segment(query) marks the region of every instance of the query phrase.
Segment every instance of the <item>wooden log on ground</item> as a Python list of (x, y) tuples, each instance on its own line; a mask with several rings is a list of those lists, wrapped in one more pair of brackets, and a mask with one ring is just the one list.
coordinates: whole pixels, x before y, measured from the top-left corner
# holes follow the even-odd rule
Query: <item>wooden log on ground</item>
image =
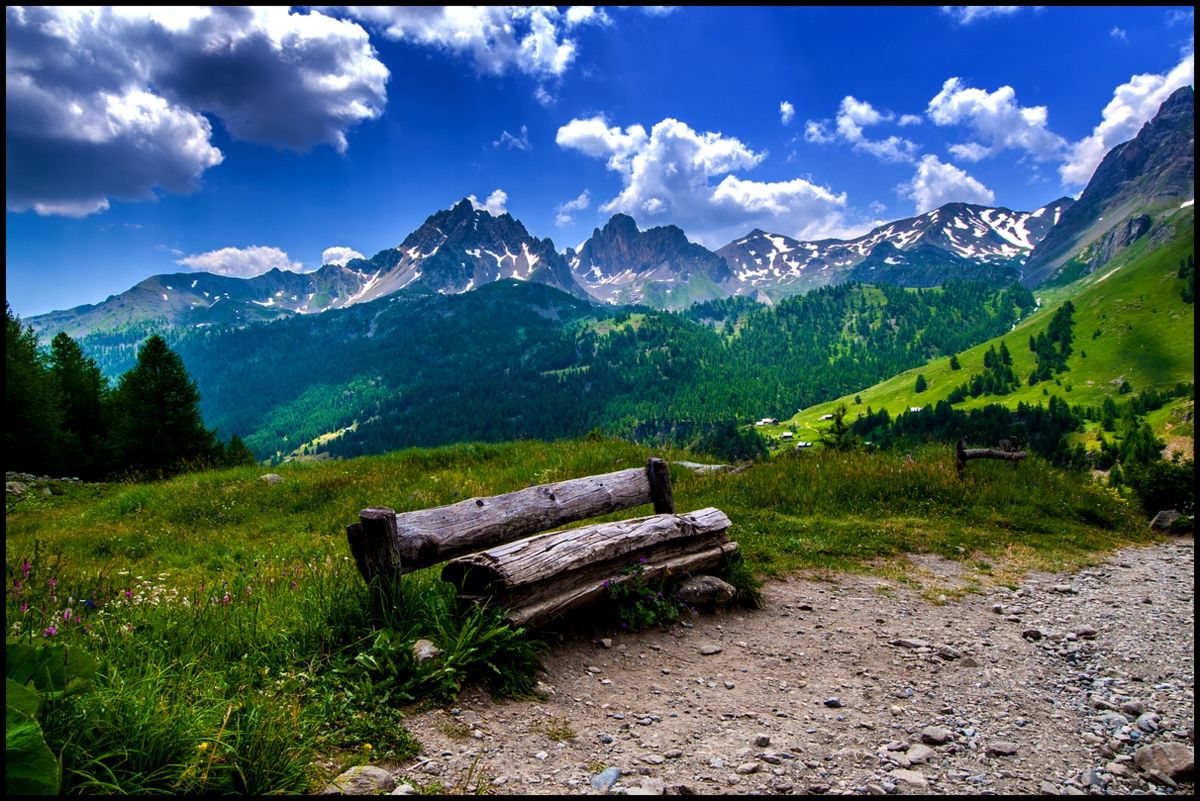
[(728, 517), (718, 509), (708, 508), (682, 515), (659, 515), (591, 525), (570, 530), (545, 533), (451, 560), (442, 570), (442, 577), (467, 595), (495, 595), (558, 577), (593, 566), (616, 562), (629, 563), (661, 546), (678, 541), (697, 541), (709, 544), (724, 540), (731, 524)]
[(352, 554), (363, 577), (369, 584), (377, 576), (390, 580), (400, 575), (401, 559), (397, 546), (396, 527), (396, 513), (388, 507), (373, 507), (361, 510), (359, 522), (347, 526), (347, 536)]
[(497, 496), (474, 498), (446, 506), (397, 514), (391, 543), (363, 535), (362, 522), (347, 527), (347, 537), (356, 562), (368, 582), (381, 565), (393, 566), (400, 575), (466, 554), (572, 522), (651, 503), (657, 511), (674, 511), (666, 462), (652, 458), (644, 468), (634, 468), (532, 487)]
[[(564, 582), (559, 584), (557, 593), (542, 591), (507, 600), (505, 619), (513, 625), (535, 627), (575, 609), (596, 601), (608, 594), (610, 586), (632, 580), (632, 575), (620, 574), (608, 580), (585, 582)], [(725, 556), (737, 550), (737, 542), (725, 542), (696, 553), (691, 553), (645, 564), (643, 572), (643, 580), (657, 580), (675, 576), (688, 576), (715, 568)]]
[(1006, 460), (1015, 462), (1025, 459), (1027, 455), (1024, 451), (1010, 450), (1006, 448), (1000, 449), (985, 448), (975, 449), (967, 449), (965, 439), (960, 439), (956, 444), (956, 467), (959, 477), (963, 475), (967, 461), (981, 458)]

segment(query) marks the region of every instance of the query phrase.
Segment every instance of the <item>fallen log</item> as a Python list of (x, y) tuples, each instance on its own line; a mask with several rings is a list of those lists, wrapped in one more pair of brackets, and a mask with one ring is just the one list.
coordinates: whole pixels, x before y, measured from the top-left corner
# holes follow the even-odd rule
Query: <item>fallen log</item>
[(652, 503), (657, 514), (675, 511), (667, 465), (663, 460), (651, 458), (644, 468), (635, 468), (532, 487), (497, 496), (474, 498), (446, 506), (398, 514), (385, 506), (362, 510), (359, 522), (347, 526), (347, 537), (353, 556), (365, 580), (369, 582), (377, 575), (395, 577), (448, 559), (579, 520)]
[[(607, 595), (611, 586), (633, 580), (633, 574), (619, 573), (608, 579), (565, 580), (549, 585), (536, 586), (523, 593), (495, 600), (506, 608), (505, 619), (513, 625), (535, 627), (577, 608), (591, 603)], [(719, 565), (723, 557), (737, 551), (737, 542), (726, 542), (695, 553), (683, 554), (669, 558), (656, 557), (657, 561), (649, 562), (643, 566), (642, 580), (663, 580), (672, 575), (691, 575), (712, 569)]]
[(990, 448), (966, 449), (966, 439), (960, 439), (956, 444), (956, 467), (959, 477), (963, 476), (967, 461), (980, 458), (1007, 460), (1016, 462), (1025, 459), (1027, 455), (1025, 451), (1016, 451), (1008, 448), (994, 449)]
[(724, 513), (713, 507), (682, 515), (659, 515), (591, 525), (565, 531), (548, 532), (451, 560), (442, 570), (442, 579), (453, 584), (465, 595), (500, 595), (516, 589), (587, 569), (599, 568), (603, 573), (612, 563), (629, 564), (641, 556), (647, 557), (665, 545), (683, 542), (692, 550), (710, 547), (724, 541), (731, 523)]

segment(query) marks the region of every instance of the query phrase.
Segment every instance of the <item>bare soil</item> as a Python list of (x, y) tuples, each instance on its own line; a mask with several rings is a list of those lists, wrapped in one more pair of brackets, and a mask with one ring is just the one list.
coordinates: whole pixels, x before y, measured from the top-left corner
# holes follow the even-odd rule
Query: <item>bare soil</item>
[(705, 612), (673, 626), (628, 635), (587, 631), (559, 632), (545, 663), (540, 701), (497, 702), (478, 692), (468, 693), (453, 707), (411, 716), (406, 725), (425, 747), (418, 759), (393, 767), (404, 791), (433, 788), (453, 793), (530, 794), (598, 794), (592, 780), (607, 767), (621, 770), (613, 794), (1028, 793), (1191, 793), (1191, 777), (1149, 776), (1133, 762), (1135, 751), (1153, 742), (1194, 746), (1194, 542), (1190, 535), (1147, 547), (1124, 549), (1075, 574), (1030, 573), (1021, 578), (1019, 589), (978, 585), (978, 576), (962, 563), (916, 554), (903, 581), (880, 574), (811, 575), (771, 581), (764, 587), (765, 609)]

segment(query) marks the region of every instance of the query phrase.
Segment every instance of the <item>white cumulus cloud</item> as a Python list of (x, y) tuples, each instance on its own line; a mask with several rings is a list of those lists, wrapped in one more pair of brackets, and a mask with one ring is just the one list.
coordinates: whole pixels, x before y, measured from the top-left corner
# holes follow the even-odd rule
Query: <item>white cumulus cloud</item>
[(515, 6), (352, 6), (343, 8), (345, 12), (380, 29), (388, 38), (416, 43), (471, 57), (479, 71), (500, 74), (512, 69), (536, 77), (562, 76), (574, 60), (578, 50), (577, 42), (567, 34), (570, 30), (586, 23), (607, 24), (611, 21), (606, 14), (591, 7), (572, 7), (563, 12), (554, 7)]
[[(848, 95), (842, 99), (834, 122), (835, 128), (832, 132), (829, 127), (829, 120), (807, 120), (805, 128), (805, 139), (810, 142), (822, 144), (839, 140), (852, 145), (855, 150), (868, 153), (883, 161), (910, 163), (915, 162), (915, 154), (921, 148), (913, 141), (893, 135), (881, 140), (868, 139), (864, 132), (865, 127), (895, 121), (894, 113), (878, 111), (869, 103)], [(911, 125), (911, 115), (904, 115), (898, 124)]]
[(789, 125), (795, 115), (795, 107), (789, 102), (785, 100), (780, 102), (779, 108), (782, 125), (786, 126)]
[(968, 127), (979, 141), (962, 153), (977, 155), (982, 152), (979, 148), (987, 148), (987, 155), (994, 155), (1006, 149), (1024, 150), (1039, 160), (1059, 159), (1066, 145), (1065, 140), (1048, 129), (1048, 112), (1045, 106), (1021, 107), (1016, 99), (1015, 90), (1009, 86), (1003, 86), (993, 92), (967, 87), (959, 77), (951, 77), (944, 82), (941, 91), (930, 100), (926, 112), (937, 126), (962, 125)]
[(925, 155), (918, 164), (916, 172), (912, 179), (898, 188), (901, 195), (914, 201), (917, 215), (951, 202), (961, 202), (987, 205), (993, 203), (995, 198), (994, 192), (956, 166), (942, 162), (934, 155)]
[(110, 199), (149, 200), (162, 190), (179, 193), (195, 190), (204, 171), (222, 162), (223, 155), (211, 142), (212, 129), (203, 113), (213, 114), (234, 138), (300, 152), (323, 143), (345, 151), (347, 131), (359, 122), (381, 116), (388, 74), (359, 25), (314, 11), (293, 14), (287, 7), (136, 8), (10, 7), (6, 9), (6, 199), (9, 210), (78, 216), (107, 208)]
[(755, 226), (810, 238), (843, 229), (846, 196), (802, 178), (777, 182), (761, 182), (745, 179), (734, 173), (758, 167), (767, 153), (754, 151), (740, 140), (717, 132), (698, 132), (682, 121), (668, 118), (653, 125), (648, 134), (643, 125), (612, 126), (602, 117), (572, 120), (559, 129), (556, 140), (561, 147), (606, 160), (608, 168), (619, 176), (624, 187), (617, 195), (598, 207), (605, 213), (626, 212), (646, 226), (676, 224), (709, 247), (718, 247)]
[(565, 227), (573, 222), (573, 213), (587, 209), (590, 205), (591, 199), (590, 191), (585, 189), (582, 193), (572, 200), (559, 204), (556, 208), (555, 224), (560, 227)]
[(471, 203), (474, 209), (479, 210), (485, 210), (494, 216), (500, 216), (507, 212), (506, 205), (508, 198), (507, 193), (501, 189), (496, 189), (487, 197), (485, 201), (480, 202), (474, 194), (468, 195), (467, 198)]
[(321, 257), (321, 263), (343, 266), (352, 259), (365, 259), (364, 255), (348, 247), (342, 246), (334, 246), (324, 250)]
[(1134, 138), (1142, 126), (1151, 119), (1170, 94), (1182, 86), (1194, 85), (1194, 52), (1190, 46), (1180, 62), (1165, 74), (1142, 74), (1133, 76), (1114, 90), (1113, 98), (1102, 111), (1102, 119), (1089, 136), (1071, 145), (1065, 160), (1059, 170), (1063, 185), (1070, 187), (1085, 185), (1110, 149), (1116, 145)]
[(246, 248), (228, 247), (203, 253), (190, 255), (176, 261), (192, 270), (208, 272), (220, 275), (244, 278), (257, 276), (276, 268), (287, 271), (302, 272), (302, 264), (292, 261), (286, 253), (278, 248), (262, 246), (251, 246)]

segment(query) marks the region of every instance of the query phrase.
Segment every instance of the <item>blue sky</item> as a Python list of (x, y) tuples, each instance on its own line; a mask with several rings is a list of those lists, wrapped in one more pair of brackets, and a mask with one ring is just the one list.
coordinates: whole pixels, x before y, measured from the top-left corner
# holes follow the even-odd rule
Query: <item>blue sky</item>
[(914, 7), (910, 8), (494, 7), (190, 7), (155, 10), (6, 8), (6, 298), (21, 317), (103, 300), (154, 274), (200, 269), (247, 277), (275, 267), (304, 271), (397, 245), (430, 214), (468, 196), (494, 212), (507, 211), (561, 249), (578, 245), (617, 211), (631, 214), (642, 228), (676, 223), (694, 240), (715, 249), (757, 227), (803, 239), (847, 237), (954, 200), (1029, 210), (1081, 189), (1108, 148), (1133, 137), (1175, 87), (1193, 84), (1194, 15), (1188, 7)]

